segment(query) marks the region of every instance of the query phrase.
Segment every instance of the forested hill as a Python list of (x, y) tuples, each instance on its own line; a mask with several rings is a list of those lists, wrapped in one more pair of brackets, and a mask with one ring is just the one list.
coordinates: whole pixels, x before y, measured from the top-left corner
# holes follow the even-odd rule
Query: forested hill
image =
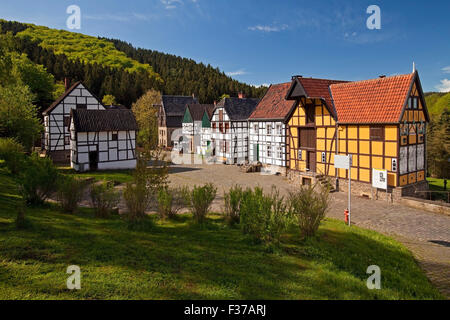
[(202, 63), (198, 63), (193, 60), (142, 48), (134, 48), (131, 44), (120, 40), (103, 38), (102, 39), (110, 41), (115, 44), (115, 48), (121, 51), (138, 62), (151, 65), (158, 74), (160, 74), (165, 81), (164, 92), (168, 94), (175, 94), (190, 95), (195, 92), (202, 102), (211, 103), (216, 100), (223, 94), (228, 94), (235, 97), (239, 92), (243, 92), (247, 97), (261, 98), (264, 94), (267, 88), (263, 87), (258, 88), (249, 85), (243, 84), (229, 77), (218, 69), (208, 65), (206, 66)]
[(425, 93), (425, 97), (428, 110), (431, 116), (438, 116), (444, 112), (445, 111), (450, 111), (450, 92), (446, 93), (430, 92), (429, 93)]
[[(99, 38), (71, 32), (16, 22), (0, 20), (0, 29), (2, 33), (12, 32), (15, 49), (21, 53), (25, 53), (33, 63), (42, 65), (55, 77), (56, 81), (63, 81), (66, 76), (73, 81), (81, 80), (100, 98), (108, 94), (114, 95), (118, 103), (130, 106), (147, 90), (153, 88), (159, 90), (164, 94), (188, 95), (195, 94), (202, 103), (211, 103), (224, 94), (235, 95), (239, 92), (243, 92), (249, 97), (261, 97), (267, 88), (257, 88), (239, 82), (227, 76), (219, 70), (191, 60), (155, 51), (134, 48), (129, 44), (119, 40)], [(38, 105), (42, 108), (49, 104), (49, 101), (39, 101)]]

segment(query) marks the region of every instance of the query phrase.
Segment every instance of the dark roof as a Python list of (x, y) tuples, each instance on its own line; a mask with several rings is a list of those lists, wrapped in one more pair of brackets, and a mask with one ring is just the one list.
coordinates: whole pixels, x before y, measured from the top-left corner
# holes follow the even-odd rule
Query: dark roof
[[(190, 96), (177, 96), (163, 95), (162, 98), (162, 103), (166, 117), (173, 116), (183, 116), (185, 111), (186, 105), (191, 104), (198, 104), (198, 100), (194, 97)], [(180, 125), (181, 127), (181, 123), (180, 121)]]
[[(286, 97), (287, 99), (292, 100), (292, 97), (301, 96), (308, 98), (317, 99), (322, 99), (326, 101), (326, 105), (331, 113), (336, 117), (336, 113), (333, 106), (332, 101), (331, 95), (329, 87), (333, 84), (344, 83), (348, 82), (348, 81), (313, 78), (295, 77), (292, 82), (291, 86)], [(300, 84), (300, 86), (297, 85)]]
[(211, 104), (189, 104), (191, 105), (187, 105), (187, 107), (189, 111), (193, 121), (201, 121), (205, 112), (207, 112), (208, 115), (210, 119), (215, 108), (215, 105)]
[(250, 120), (265, 119), (278, 119), (282, 120), (286, 119), (290, 111), (295, 104), (295, 102), (285, 99), (286, 96), (291, 85), (291, 81), (287, 83), (284, 83), (271, 85), (264, 96), (258, 104), (253, 112), (249, 118)]
[(76, 132), (89, 132), (112, 131), (138, 130), (138, 128), (135, 117), (131, 110), (122, 110), (118, 109), (114, 110), (104, 110), (72, 109), (71, 113), (74, 123)]
[(170, 116), (166, 117), (166, 126), (169, 128), (181, 128), (182, 126), (182, 124), (183, 116)]
[(109, 106), (105, 106), (105, 109), (110, 110), (115, 110), (119, 109), (124, 110), (128, 110), (128, 108), (123, 105), (111, 105)]
[(399, 122), (410, 91), (414, 81), (418, 76), (418, 72), (408, 74), (347, 83), (330, 85), (330, 87), (338, 117), (339, 123), (397, 123)]
[(232, 97), (230, 98), (223, 98), (217, 105), (217, 107), (224, 107), (231, 121), (235, 121), (242, 120), (247, 120), (255, 108), (259, 101), (259, 99), (249, 98), (242, 98)]

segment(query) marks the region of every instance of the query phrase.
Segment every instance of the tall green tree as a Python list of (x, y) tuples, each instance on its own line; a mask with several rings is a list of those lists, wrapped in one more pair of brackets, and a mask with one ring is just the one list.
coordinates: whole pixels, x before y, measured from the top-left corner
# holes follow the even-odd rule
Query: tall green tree
[(149, 90), (140, 98), (139, 98), (137, 102), (133, 104), (132, 109), (139, 127), (138, 140), (138, 144), (152, 150), (156, 148), (158, 144), (158, 108), (155, 106), (160, 104), (161, 100), (161, 96), (159, 92), (155, 90)]

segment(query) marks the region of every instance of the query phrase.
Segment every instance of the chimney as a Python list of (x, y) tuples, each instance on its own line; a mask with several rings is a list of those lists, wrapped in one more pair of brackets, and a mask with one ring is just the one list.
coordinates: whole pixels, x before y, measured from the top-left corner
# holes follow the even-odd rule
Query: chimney
[(303, 78), (303, 76), (301, 75), (296, 75), (292, 76), (291, 80), (295, 80), (297, 78)]
[(196, 94), (192, 93), (192, 98), (195, 99), (195, 95)]
[(240, 92), (238, 94), (238, 98), (240, 99), (244, 99), (245, 97), (244, 93)]
[(386, 75), (380, 75), (379, 78), (386, 78)]
[(66, 76), (64, 79), (64, 84), (66, 92), (69, 88), (69, 80)]

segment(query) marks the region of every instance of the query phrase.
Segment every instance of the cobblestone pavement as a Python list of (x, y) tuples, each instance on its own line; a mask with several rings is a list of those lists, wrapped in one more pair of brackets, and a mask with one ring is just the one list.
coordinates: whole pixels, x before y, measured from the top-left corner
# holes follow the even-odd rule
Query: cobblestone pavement
[[(396, 204), (390, 204), (380, 200), (375, 201), (352, 195), (352, 223), (361, 227), (374, 230), (391, 236), (401, 242), (412, 251), (415, 257), (426, 273), (428, 277), (441, 292), (450, 298), (450, 216), (432, 213)], [(223, 197), (223, 192), (232, 186), (238, 184), (244, 187), (251, 187), (260, 186), (269, 191), (272, 185), (277, 186), (282, 194), (286, 194), (294, 188), (283, 176), (263, 175), (256, 173), (242, 173), (237, 166), (216, 164), (214, 165), (176, 165), (171, 168), (170, 180), (172, 186), (191, 185), (199, 185), (209, 182), (215, 183), (218, 188), (218, 196), (211, 209), (217, 212), (222, 211)], [(332, 206), (328, 216), (338, 219), (343, 219), (344, 210), (347, 206), (347, 193), (333, 193)]]

